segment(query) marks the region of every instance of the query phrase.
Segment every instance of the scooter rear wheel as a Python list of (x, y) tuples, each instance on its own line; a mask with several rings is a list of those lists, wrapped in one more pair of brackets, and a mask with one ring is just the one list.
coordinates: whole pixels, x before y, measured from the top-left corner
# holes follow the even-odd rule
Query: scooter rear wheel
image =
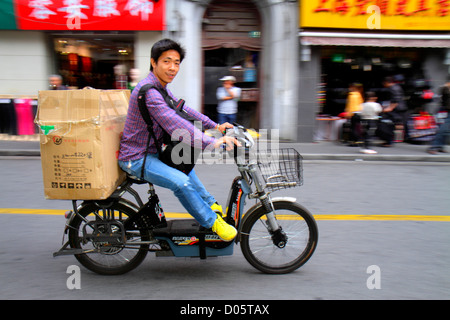
[[(127, 244), (136, 241), (149, 241), (149, 232), (143, 230), (130, 232), (125, 230), (121, 230), (121, 226), (126, 219), (137, 211), (133, 205), (122, 200), (123, 201), (115, 203), (106, 209), (101, 207), (94, 202), (89, 203), (78, 210), (79, 214), (87, 220), (83, 220), (78, 216), (74, 217), (69, 226), (69, 243), (71, 248), (95, 251), (90, 253), (75, 254), (76, 259), (86, 268), (96, 273), (104, 275), (117, 275), (126, 273), (134, 269), (143, 261), (147, 254), (149, 245), (142, 244), (131, 248), (125, 246), (119, 241), (108, 241), (108, 239), (120, 238), (124, 231), (127, 240)], [(107, 228), (102, 225), (103, 220), (109, 222), (105, 225), (111, 230), (101, 230)], [(85, 237), (86, 232), (92, 233), (93, 237)], [(99, 237), (106, 236), (102, 238), (95, 239), (94, 235)], [(94, 233), (93, 227), (97, 228)], [(85, 227), (85, 233), (82, 232)]]

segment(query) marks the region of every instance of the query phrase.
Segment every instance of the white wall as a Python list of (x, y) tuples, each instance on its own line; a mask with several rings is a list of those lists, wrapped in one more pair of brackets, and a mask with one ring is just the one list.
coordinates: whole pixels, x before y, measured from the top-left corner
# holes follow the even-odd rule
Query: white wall
[(0, 94), (17, 95), (37, 95), (39, 90), (44, 90), (48, 88), (48, 77), (52, 72), (51, 68), (52, 63), (50, 58), (51, 54), (45, 34), (39, 31), (0, 31)]
[(262, 35), (264, 45), (261, 69), (263, 73), (262, 83), (261, 118), (261, 127), (269, 129), (280, 129), (280, 138), (284, 139), (293, 140), (297, 140), (298, 84), (299, 65), (298, 48), (298, 38), (297, 34), (298, 22), (298, 4), (294, 2), (279, 2), (273, 5), (260, 7), (263, 19), (263, 31)]
[(168, 30), (164, 33), (164, 37), (167, 37), (179, 42), (186, 49), (186, 55), (181, 65), (179, 73), (173, 82), (169, 85), (169, 89), (174, 93), (177, 98), (181, 98), (185, 100), (187, 105), (196, 110), (201, 111), (202, 107), (202, 90), (203, 67), (202, 60), (201, 35), (202, 27), (201, 23), (205, 8), (192, 2), (179, 0), (167, 1), (167, 5), (166, 18), (168, 22)]
[(151, 49), (154, 43), (160, 40), (162, 36), (161, 32), (149, 31), (144, 31), (140, 32), (136, 32), (135, 39), (134, 49), (135, 53), (135, 68), (139, 69), (140, 73), (140, 80), (146, 77), (150, 71), (150, 65)]

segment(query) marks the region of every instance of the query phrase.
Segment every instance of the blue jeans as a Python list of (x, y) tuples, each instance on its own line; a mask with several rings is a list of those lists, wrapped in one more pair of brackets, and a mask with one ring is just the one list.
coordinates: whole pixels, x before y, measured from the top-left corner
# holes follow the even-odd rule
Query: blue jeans
[[(187, 175), (178, 170), (168, 166), (159, 160), (157, 154), (148, 154), (145, 165), (144, 176), (145, 180), (155, 185), (170, 189), (179, 200), (186, 210), (205, 228), (211, 228), (217, 217), (216, 213), (210, 208), (215, 201), (214, 197), (207, 191), (193, 170)], [(145, 158), (129, 161), (119, 161), (119, 165), (123, 170), (129, 174), (137, 177), (141, 177), (141, 171), (144, 159)]]
[(236, 121), (236, 114), (229, 114), (217, 113), (218, 121), (219, 124), (223, 124), (223, 123), (227, 122), (231, 124), (235, 123)]
[(431, 145), (430, 149), (438, 150), (443, 149), (444, 146), (446, 142), (446, 138), (450, 135), (450, 115), (448, 115), (444, 123), (441, 124), (435, 137), (431, 143)]

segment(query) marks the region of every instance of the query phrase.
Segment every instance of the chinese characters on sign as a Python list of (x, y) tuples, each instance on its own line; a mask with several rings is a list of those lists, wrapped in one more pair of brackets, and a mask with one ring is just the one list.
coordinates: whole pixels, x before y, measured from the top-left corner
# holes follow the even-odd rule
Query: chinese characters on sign
[(366, 26), (365, 20), (370, 14), (369, 8), (377, 7), (377, 10), (380, 14), (382, 21), (382, 29), (401, 30), (450, 30), (450, 0), (320, 0), (310, 1), (303, 0), (301, 6), (301, 27), (363, 28)]
[(69, 29), (86, 30), (163, 30), (164, 26), (164, 11), (165, 1), (141, 0), (28, 0), (19, 0), (15, 3), (19, 28), (23, 30), (65, 30)]
[[(367, 7), (371, 5), (375, 5), (379, 6), (381, 14), (385, 15), (389, 15), (389, 11), (388, 8), (391, 7), (394, 15), (410, 16), (425, 12), (431, 15), (440, 16), (446, 16), (449, 14), (450, 4), (450, 0), (419, 0), (415, 1), (409, 0), (378, 0), (374, 1), (368, 0), (357, 0), (353, 1), (347, 0), (319, 0), (317, 6), (314, 10), (315, 13), (320, 12), (332, 12), (344, 15), (348, 14), (359, 15), (365, 15)], [(433, 9), (431, 5), (430, 7), (431, 2), (436, 4)], [(412, 11), (407, 11), (409, 6)]]
[(111, 0), (95, 0), (94, 5), (94, 10), (93, 14), (94, 16), (103, 17), (110, 17), (111, 15), (120, 16), (120, 12), (117, 9), (117, 4), (115, 1)]
[(49, 19), (51, 14), (52, 15), (56, 15), (56, 13), (52, 11), (47, 8), (48, 5), (52, 4), (52, 1), (48, 0), (35, 0), (29, 2), (29, 7), (33, 9), (29, 17), (41, 20)]
[(141, 16), (141, 20), (146, 21), (148, 21), (149, 17), (150, 16), (148, 15), (153, 13), (153, 2), (145, 0), (129, 0), (125, 8), (125, 10), (129, 10), (131, 15), (136, 16)]

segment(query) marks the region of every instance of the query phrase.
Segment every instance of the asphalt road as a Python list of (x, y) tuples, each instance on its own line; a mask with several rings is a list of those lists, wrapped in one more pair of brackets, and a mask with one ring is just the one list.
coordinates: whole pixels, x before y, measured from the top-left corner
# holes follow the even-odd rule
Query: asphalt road
[[(150, 254), (138, 268), (125, 275), (110, 277), (100, 276), (80, 267), (80, 289), (70, 289), (70, 266), (80, 266), (72, 256), (52, 258), (52, 253), (60, 248), (65, 218), (57, 215), (11, 213), (25, 209), (70, 209), (71, 203), (67, 201), (43, 199), (41, 165), (39, 159), (8, 158), (0, 160), (0, 211), (0, 299), (110, 299), (197, 300), (210, 299), (223, 301), (236, 300), (397, 299), (450, 299), (450, 280), (448, 276), (450, 232), (450, 198), (448, 194), (450, 183), (450, 166), (445, 164), (308, 161), (304, 163), (304, 186), (276, 193), (280, 196), (294, 196), (317, 217), (319, 229), (319, 244), (311, 260), (297, 271), (286, 275), (266, 275), (259, 272), (247, 263), (236, 245), (233, 256), (203, 260), (187, 258), (157, 258)], [(222, 204), (226, 201), (230, 184), (237, 171), (233, 165), (199, 165), (196, 170), (207, 188)], [(185, 212), (171, 194), (158, 190), (166, 212)], [(380, 215), (397, 215), (393, 220), (383, 220)], [(145, 186), (138, 186), (140, 193), (145, 196)]]

